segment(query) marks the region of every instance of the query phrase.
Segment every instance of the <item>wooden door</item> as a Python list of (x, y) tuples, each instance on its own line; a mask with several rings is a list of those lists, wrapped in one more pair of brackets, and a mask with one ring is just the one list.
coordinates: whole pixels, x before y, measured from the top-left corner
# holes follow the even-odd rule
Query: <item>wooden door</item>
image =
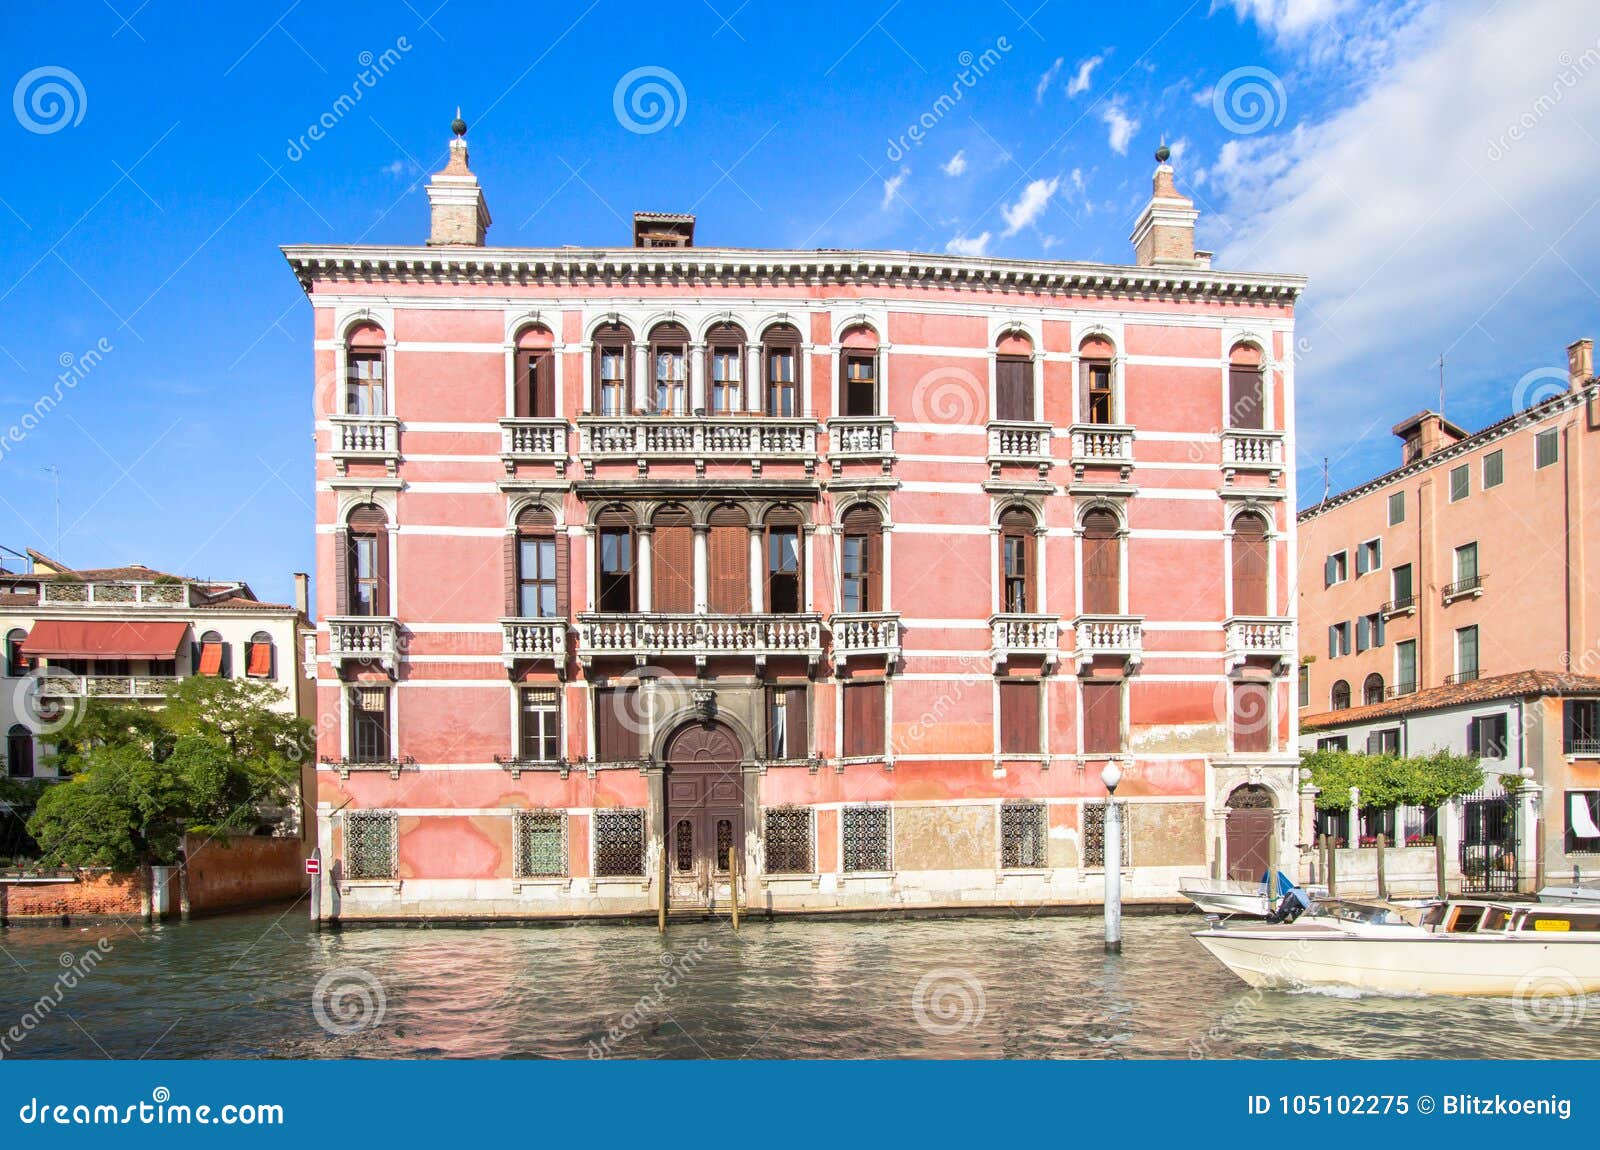
[(727, 907), (735, 893), (728, 866), (730, 848), (739, 854), (739, 870), (743, 870), (743, 824), (742, 751), (737, 736), (723, 724), (694, 724), (681, 729), (670, 741), (667, 749), (666, 802), (666, 841), (669, 875), (669, 905)]
[(1269, 839), (1273, 831), (1274, 813), (1269, 809), (1229, 809), (1225, 828), (1229, 878), (1247, 882), (1258, 882), (1268, 868), (1270, 856)]

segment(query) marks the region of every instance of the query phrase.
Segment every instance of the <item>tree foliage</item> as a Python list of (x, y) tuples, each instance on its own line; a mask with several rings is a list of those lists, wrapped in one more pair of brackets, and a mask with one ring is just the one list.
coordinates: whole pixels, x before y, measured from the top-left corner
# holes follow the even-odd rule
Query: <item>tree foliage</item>
[(67, 780), (42, 792), (28, 827), (48, 863), (71, 866), (99, 865), (120, 868), (174, 863), (185, 833), (251, 831), (259, 822), (263, 808), (285, 805), (294, 797), (301, 761), (309, 744), (309, 726), (302, 720), (272, 709), (284, 694), (264, 683), (193, 676), (172, 686), (161, 709), (91, 701), (80, 723), (63, 738), (54, 761)]
[(1311, 782), (1321, 790), (1315, 801), (1319, 809), (1341, 810), (1350, 807), (1351, 787), (1358, 788), (1362, 807), (1384, 808), (1402, 805), (1436, 806), (1450, 798), (1475, 791), (1483, 785), (1484, 776), (1477, 757), (1457, 754), (1441, 749), (1424, 756), (1404, 757), (1393, 755), (1331, 750), (1320, 750), (1302, 753), (1302, 766), (1311, 770)]

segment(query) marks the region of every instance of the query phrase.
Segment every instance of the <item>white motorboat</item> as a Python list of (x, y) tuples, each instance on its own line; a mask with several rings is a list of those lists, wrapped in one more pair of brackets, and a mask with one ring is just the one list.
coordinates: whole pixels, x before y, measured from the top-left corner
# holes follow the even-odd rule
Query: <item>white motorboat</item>
[(1268, 897), (1264, 883), (1233, 880), (1202, 878), (1188, 878), (1180, 880), (1179, 893), (1207, 914), (1264, 918), (1272, 911), (1273, 904)]
[(1216, 923), (1194, 935), (1204, 948), (1249, 985), (1266, 988), (1345, 987), (1377, 993), (1538, 997), (1600, 993), (1600, 912), (1537, 904), (1522, 905), (1460, 900), (1411, 905), (1341, 900), (1318, 903), (1312, 912), (1291, 925)]

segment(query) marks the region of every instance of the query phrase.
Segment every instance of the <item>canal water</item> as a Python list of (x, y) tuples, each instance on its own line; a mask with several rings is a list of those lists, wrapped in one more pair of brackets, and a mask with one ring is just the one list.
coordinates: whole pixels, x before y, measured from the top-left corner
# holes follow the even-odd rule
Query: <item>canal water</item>
[(718, 922), (675, 925), (661, 938), (651, 925), (596, 924), (554, 927), (307, 929), (302, 907), (154, 927), (13, 927), (0, 933), (7, 974), (0, 982), (0, 1052), (6, 1057), (420, 1058), (1174, 1058), (1197, 1057), (1429, 1058), (1600, 1057), (1600, 998), (1564, 1000), (1539, 1011), (1508, 1000), (1432, 999), (1253, 991), (1237, 981), (1187, 937), (1204, 920), (1178, 915), (1129, 917), (1122, 956), (1104, 955), (1097, 918), (1026, 916), (880, 921), (747, 921), (738, 933)]

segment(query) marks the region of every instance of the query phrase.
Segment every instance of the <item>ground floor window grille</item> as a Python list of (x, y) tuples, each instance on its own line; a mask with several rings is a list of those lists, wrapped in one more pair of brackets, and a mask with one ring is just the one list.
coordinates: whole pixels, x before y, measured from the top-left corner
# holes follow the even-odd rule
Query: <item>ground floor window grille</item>
[[(1083, 810), (1083, 865), (1087, 868), (1103, 868), (1105, 864), (1104, 840), (1106, 803), (1085, 803)], [(1121, 810), (1122, 817), (1121, 836), (1121, 864), (1124, 868), (1130, 865), (1130, 839), (1126, 805)]]
[(1044, 803), (1030, 802), (1009, 802), (1003, 804), (1001, 810), (1001, 862), (1004, 869), (1039, 869), (1047, 866), (1047, 809)]
[(516, 878), (561, 877), (567, 874), (567, 838), (566, 813), (562, 811), (538, 810), (524, 810), (516, 813), (515, 836)]
[(641, 809), (609, 809), (596, 811), (593, 822), (594, 834), (595, 874), (600, 877), (631, 877), (644, 875), (645, 811)]
[(812, 852), (812, 811), (806, 807), (777, 807), (765, 811), (765, 871), (770, 874), (789, 873), (809, 874), (813, 872)]
[(344, 877), (350, 879), (382, 879), (395, 877), (397, 872), (397, 814), (392, 811), (356, 811), (345, 814)]
[(891, 869), (890, 807), (882, 806), (859, 806), (843, 808), (843, 871), (887, 871)]

